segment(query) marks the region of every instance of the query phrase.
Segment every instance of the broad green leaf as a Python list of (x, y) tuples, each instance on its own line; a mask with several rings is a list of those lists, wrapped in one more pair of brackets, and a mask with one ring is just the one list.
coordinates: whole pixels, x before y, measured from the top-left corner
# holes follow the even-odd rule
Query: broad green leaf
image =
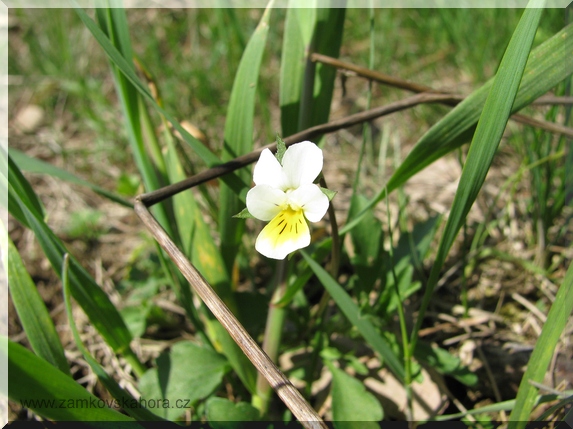
[(161, 421), (163, 420), (148, 410), (143, 406), (129, 393), (119, 386), (115, 379), (106, 372), (93, 357), (83, 344), (75, 324), (72, 308), (70, 294), (70, 287), (68, 275), (69, 265), (69, 258), (65, 255), (61, 275), (63, 287), (65, 308), (71, 330), (76, 346), (100, 381), (116, 400), (118, 405), (127, 413), (134, 418), (141, 421)]
[(515, 407), (509, 418), (509, 429), (522, 428), (529, 419), (536, 401), (537, 390), (529, 381), (542, 383), (560, 337), (573, 311), (573, 263), (571, 263), (567, 271), (564, 279), (556, 295), (546, 320), (531, 356), (525, 373), (521, 381), (517, 395)]
[[(441, 157), (470, 140), (487, 97), (493, 85), (493, 78), (470, 95), (424, 134), (390, 178), (385, 189), (381, 190), (362, 211), (341, 229), (340, 234), (347, 232), (358, 224), (362, 216), (385, 197), (386, 192), (390, 193), (402, 185), (415, 174)], [(572, 73), (570, 60), (573, 55), (573, 24), (570, 24), (532, 51), (529, 57), (517, 95), (511, 109), (512, 114), (517, 112), (548, 91)]]
[(10, 295), (20, 321), (32, 348), (37, 355), (53, 365), (65, 374), (70, 376), (69, 366), (61, 342), (45, 305), (35, 285), (25, 267), (16, 248), (7, 235), (5, 228), (0, 221), (0, 239), (8, 241), (8, 271)]
[[(162, 151), (163, 147), (159, 140), (156, 125), (153, 121), (141, 95), (138, 96), (140, 119), (143, 138), (146, 144), (147, 152), (154, 167), (157, 171), (157, 175), (164, 179), (167, 177), (167, 169)], [(157, 83), (152, 80), (152, 75), (144, 66), (141, 62), (137, 62), (138, 67), (148, 80), (148, 86), (155, 86), (155, 92), (156, 102), (162, 106), (162, 102)], [(170, 134), (169, 124), (162, 115), (162, 125), (164, 128), (164, 134)]]
[(459, 358), (452, 355), (447, 351), (441, 348), (431, 346), (423, 342), (418, 342), (414, 356), (421, 362), (427, 364), (432, 368), (443, 374), (447, 374), (452, 376), (462, 383), (469, 386), (473, 386), (477, 383), (478, 379), (476, 374), (471, 372), (467, 367), (463, 366)]
[(260, 420), (260, 415), (258, 410), (250, 404), (245, 402), (234, 403), (228, 399), (219, 397), (212, 397), (207, 400), (206, 407), (207, 410), (206, 415), (210, 426), (214, 429), (230, 429), (249, 428), (249, 422)]
[(379, 428), (379, 422), (383, 417), (383, 410), (379, 402), (374, 395), (366, 390), (364, 384), (348, 374), (344, 371), (335, 367), (329, 360), (325, 361), (332, 375), (332, 390), (331, 388), (333, 422), (336, 429), (356, 429)]
[(253, 365), (241, 349), (236, 343), (225, 328), (221, 324), (217, 319), (211, 317), (206, 323), (210, 338), (217, 344), (244, 385), (250, 393), (256, 392), (256, 383), (257, 371)]
[[(510, 41), (493, 82), (471, 144), (448, 219), (438, 247), (437, 254), (428, 280), (419, 315), (412, 333), (411, 347), (414, 351), (417, 338), (417, 333), (421, 326), (424, 312), (428, 305), (449, 251), (463, 223), (480, 190), (493, 159), (506, 126), (520, 83), (542, 10), (538, 8), (526, 8)], [(543, 4), (542, 0), (531, 0), (529, 6), (539, 6)]]
[[(228, 106), (224, 134), (224, 144), (222, 154), (222, 161), (228, 161), (253, 150), (253, 127), (258, 78), (264, 50), (266, 44), (273, 1), (271, 0), (243, 53), (235, 78)], [(221, 252), (227, 272), (231, 273), (242, 238), (245, 224), (244, 220), (233, 217), (242, 207), (241, 200), (228, 185), (222, 183), (220, 187), (220, 199), (219, 224)], [(250, 174), (249, 169), (243, 169), (237, 173), (245, 183), (250, 183)]]
[[(139, 388), (144, 399), (148, 401), (147, 408), (162, 417), (172, 420), (179, 418), (184, 412), (186, 408), (193, 406), (196, 402), (209, 396), (220, 384), (224, 375), (228, 369), (228, 362), (223, 356), (211, 350), (187, 341), (183, 341), (174, 345), (171, 350), (163, 353), (156, 359), (157, 367), (149, 369), (140, 379)], [(155, 404), (150, 400), (155, 400)]]
[(407, 263), (416, 266), (417, 262), (423, 261), (427, 255), (438, 228), (442, 219), (441, 216), (433, 216), (422, 222), (416, 223), (413, 227), (411, 231), (404, 231), (401, 235), (397, 244), (394, 249), (394, 259), (398, 264), (403, 260)]
[(131, 334), (134, 338), (138, 338), (142, 336), (145, 332), (147, 327), (147, 318), (150, 311), (150, 307), (148, 303), (142, 303), (136, 306), (128, 306), (124, 307), (119, 311), (126, 324)]
[(12, 400), (48, 419), (56, 421), (78, 421), (101, 422), (115, 421), (134, 422), (132, 418), (108, 407), (115, 405), (94, 396), (70, 377), (22, 346), (12, 341), (6, 341), (0, 341), (0, 354), (7, 355), (8, 369), (8, 397)]
[(399, 380), (404, 380), (404, 368), (402, 363), (393, 351), (387, 340), (380, 334), (367, 318), (362, 317), (359, 307), (337, 282), (331, 277), (329, 273), (316, 262), (305, 252), (301, 250), (301, 253), (321, 283), (330, 294), (335, 302), (354, 327), (356, 327), (372, 349), (376, 351), (383, 358), (384, 362)]
[[(133, 366), (135, 371), (143, 372), (143, 367), (130, 348), (131, 336), (124, 322), (116, 308), (105, 293), (81, 265), (72, 257), (70, 261), (70, 277), (72, 294), (87, 315), (91, 322), (104, 338), (107, 343), (118, 353), (123, 354)], [(20, 197), (18, 190), (30, 188), (29, 184), (9, 156), (9, 196), (12, 203), (9, 207), (10, 213), (14, 213), (15, 207), (25, 216), (25, 223), (34, 233), (47, 258), (55, 271), (59, 274), (63, 261), (64, 254), (68, 253), (64, 245), (44, 221), (37, 209), (30, 201), (33, 197), (29, 194), (24, 194), (25, 200)]]

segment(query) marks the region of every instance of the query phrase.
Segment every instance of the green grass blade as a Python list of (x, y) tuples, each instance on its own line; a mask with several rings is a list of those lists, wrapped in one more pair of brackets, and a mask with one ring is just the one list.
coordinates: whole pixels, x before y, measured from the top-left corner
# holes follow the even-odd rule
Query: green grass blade
[(362, 317), (359, 307), (337, 282), (331, 277), (329, 273), (325, 270), (305, 252), (301, 250), (301, 253), (321, 283), (330, 294), (337, 305), (349, 320), (358, 330), (372, 348), (383, 358), (384, 362), (399, 380), (404, 380), (404, 367), (400, 359), (396, 356), (387, 340), (381, 336), (374, 326), (369, 322), (367, 318)]
[[(417, 333), (421, 326), (423, 316), (438, 280), (442, 268), (448, 253), (474, 202), (482, 186), (499, 144), (507, 123), (520, 83), (542, 11), (540, 8), (527, 8), (524, 13), (510, 41), (495, 77), (472, 141), (448, 219), (440, 241), (436, 256), (427, 284), (419, 315), (412, 333), (411, 349), (415, 351), (415, 345), (417, 338)], [(529, 5), (540, 5), (543, 1), (531, 0)]]
[(10, 155), (21, 170), (31, 173), (46, 174), (69, 182), (75, 184), (87, 187), (91, 189), (95, 192), (105, 197), (126, 207), (132, 207), (134, 205), (119, 196), (107, 190), (77, 176), (65, 170), (59, 168), (51, 164), (29, 156), (15, 149), (10, 149)]
[(537, 394), (537, 389), (529, 381), (534, 381), (539, 383), (543, 382), (544, 377), (555, 350), (558, 341), (573, 311), (573, 263), (571, 263), (567, 271), (564, 279), (556, 295), (555, 300), (550, 309), (545, 323), (532, 353), (525, 373), (521, 381), (516, 399), (516, 404), (510, 416), (509, 429), (524, 427), (532, 412)]
[(299, 131), (298, 122), (305, 64), (304, 55), (304, 47), (310, 44), (312, 34), (308, 31), (313, 28), (314, 15), (314, 9), (301, 9), (292, 7), (292, 2), (290, 2), (286, 15), (282, 49), (279, 98), (281, 110), (281, 125), (283, 136), (291, 135)]
[(76, 8), (75, 11), (99, 44), (104, 50), (114, 65), (137, 90), (142, 95), (169, 120), (201, 158), (210, 165), (221, 161), (203, 145), (195, 139), (167, 112), (157, 104), (149, 90), (136, 74), (132, 64), (132, 57), (127, 57), (114, 45), (110, 39), (81, 8)]
[[(336, 73), (335, 69), (326, 65), (315, 63), (313, 92), (312, 99), (312, 105), (303, 104), (300, 115), (299, 124), (302, 129), (327, 122), (329, 117)], [(315, 52), (338, 58), (342, 42), (345, 14), (346, 10), (340, 7), (328, 8), (321, 7), (317, 9), (317, 20), (315, 26)], [(309, 118), (308, 123), (305, 118)]]
[[(469, 415), (478, 415), (488, 413), (498, 413), (501, 411), (510, 411), (514, 409), (516, 400), (514, 399), (488, 405), (463, 412), (453, 414), (437, 416), (429, 419), (429, 421), (438, 421), (457, 420), (465, 417)], [(552, 394), (546, 394), (544, 395), (537, 395), (534, 400), (534, 405), (536, 406), (543, 403), (554, 402), (563, 396)], [(573, 390), (567, 390), (562, 392), (564, 395), (573, 396)]]
[[(119, 70), (117, 65), (112, 60), (111, 68), (125, 121), (125, 125), (131, 150), (147, 191), (151, 191), (159, 188), (163, 185), (159, 174), (155, 169), (147, 152), (143, 135), (140, 107), (139, 94), (134, 85), (123, 72)], [(118, 8), (116, 9), (96, 9), (96, 14), (99, 24), (119, 54), (128, 59), (133, 58), (124, 9)], [(160, 223), (171, 236), (175, 232), (170, 220), (168, 202), (163, 202), (152, 209), (154, 213)], [(130, 72), (135, 74), (133, 63), (129, 62)]]
[[(186, 142), (199, 156), (209, 167), (223, 163), (220, 159), (209, 150), (206, 146), (189, 134), (173, 116), (162, 107), (158, 105), (146, 86), (140, 80), (133, 69), (131, 58), (127, 59), (121, 53), (112, 43), (108, 37), (84, 11), (80, 7), (74, 10), (103, 49), (119, 72), (123, 75), (144, 98), (150, 102), (152, 106), (166, 118), (181, 135)], [(221, 179), (239, 194), (249, 186), (235, 174), (231, 173)]]
[(8, 156), (8, 183), (14, 188), (15, 192), (8, 194), (8, 206), (12, 215), (25, 226), (29, 227), (26, 217), (20, 209), (20, 207), (17, 201), (12, 198), (16, 195), (40, 218), (44, 218), (44, 209), (39, 199), (28, 182), (24, 177), (19, 169), (10, 156)]
[[(494, 80), (491, 80), (474, 92), (423, 135), (416, 145), (396, 170), (387, 183), (387, 192), (389, 193), (401, 186), (414, 175), (444, 155), (459, 147), (470, 139)], [(526, 66), (518, 93), (511, 110), (515, 113), (552, 88), (572, 73), (570, 60), (573, 56), (573, 24), (570, 24), (532, 51)], [(382, 189), (355, 218), (341, 229), (341, 233), (347, 232), (357, 224), (363, 214), (385, 198), (386, 189)]]
[(68, 255), (65, 255), (61, 274), (66, 312), (71, 330), (76, 346), (100, 381), (118, 402), (120, 404), (124, 404), (127, 406), (121, 407), (132, 417), (141, 421), (165, 421), (144, 407), (140, 406), (139, 402), (130, 394), (122, 388), (118, 384), (99, 364), (91, 355), (82, 342), (76, 327), (72, 310), (70, 291), (70, 284), (68, 275), (69, 271), (69, 260)]
[[(139, 102), (140, 122), (141, 120), (143, 138), (146, 144), (147, 150), (152, 163), (158, 174), (161, 179), (165, 180), (168, 175), (167, 169), (162, 151), (162, 147), (157, 134), (156, 125), (152, 120), (150, 113), (149, 113), (142, 97), (139, 97)], [(169, 134), (167, 121), (162, 116), (162, 125), (166, 129), (165, 134)]]
[(321, 64), (317, 64), (307, 61), (306, 55), (311, 51), (320, 53), (334, 57), (338, 57), (342, 40), (345, 9), (341, 8), (313, 8), (314, 4), (303, 3), (299, 1), (290, 1), (286, 18), (281, 62), (280, 83), (280, 90), (279, 94), (281, 110), (281, 123), (283, 135), (291, 135), (304, 128), (323, 123), (328, 120), (336, 70)]
[(7, 239), (8, 245), (8, 270), (10, 294), (21, 323), (32, 348), (36, 354), (60, 370), (64, 374), (71, 376), (68, 363), (61, 342), (45, 305), (35, 285), (27, 271), (14, 244), (7, 236), (4, 226), (0, 224), (2, 240)]
[[(258, 78), (263, 55), (266, 44), (273, 1), (271, 1), (263, 14), (259, 23), (248, 43), (243, 54), (235, 77), (228, 107), (224, 133), (224, 145), (222, 155), (222, 161), (228, 161), (253, 150), (253, 127)], [(232, 188), (222, 182), (220, 190), (220, 198), (219, 225), (221, 245), (221, 251), (227, 273), (231, 273), (241, 241), (244, 229), (245, 220), (232, 217), (243, 209), (243, 207), (239, 198)], [(250, 182), (250, 173), (248, 169), (242, 169), (238, 174), (246, 184)]]
[[(136, 159), (149, 189), (157, 189), (159, 185), (152, 167), (148, 159), (141, 133), (136, 101), (140, 93), (148, 97), (165, 119), (169, 120), (184, 137), (187, 132), (181, 130), (179, 124), (171, 118), (169, 114), (158, 105), (135, 75), (132, 64), (126, 60), (131, 59), (131, 50), (124, 10), (114, 9), (104, 14), (102, 10), (98, 14), (100, 25), (108, 29), (109, 39), (99, 33), (97, 27), (90, 29), (110, 57), (113, 66), (117, 68), (115, 75), (130, 130), (133, 152), (137, 155)], [(208, 228), (191, 193), (187, 192), (175, 197), (175, 224), (168, 224), (166, 229), (171, 236), (178, 235), (191, 260), (210, 283), (230, 308), (236, 312), (236, 306), (231, 292), (230, 285), (221, 257)], [(169, 181), (173, 182), (184, 179), (184, 172), (178, 158), (174, 141), (168, 138), (168, 152), (165, 158)], [(234, 369), (240, 374), (254, 372), (254, 368), (241, 353), (242, 359), (232, 359), (238, 348), (234, 343), (222, 340), (222, 333), (218, 339), (222, 341), (222, 346)], [(219, 164), (219, 160), (199, 142), (193, 148), (203, 160), (209, 164)], [(230, 180), (234, 191), (238, 189), (245, 190), (247, 185), (240, 187), (241, 181), (233, 180), (234, 175), (228, 175), (226, 180)], [(84, 21), (88, 27), (93, 26), (87, 17)], [(168, 213), (164, 213), (162, 218), (169, 219)]]
[(8, 397), (12, 400), (46, 418), (56, 421), (78, 421), (101, 422), (112, 421), (135, 422), (132, 418), (108, 407), (104, 401), (94, 396), (71, 378), (44, 360), (22, 346), (12, 341), (0, 341), (0, 353), (7, 355), (8, 369)]
[[(118, 353), (123, 353), (133, 366), (136, 372), (144, 372), (143, 367), (130, 348), (131, 335), (118, 311), (105, 293), (95, 281), (75, 259), (71, 258), (70, 265), (72, 293), (76, 301), (80, 304), (94, 326), (100, 333), (108, 344)], [(14, 204), (25, 217), (26, 223), (33, 232), (54, 270), (59, 274), (62, 264), (64, 255), (67, 251), (64, 245), (45, 222), (35, 207), (31, 206), (29, 200), (21, 198), (17, 191), (30, 186), (9, 156), (9, 196), (12, 203), (8, 208), (13, 214)]]
[[(193, 221), (198, 214), (199, 210), (193, 194), (190, 190), (178, 194), (172, 197), (174, 217), (177, 226), (177, 230), (181, 244), (181, 248), (186, 256), (192, 255), (193, 251), (193, 246), (192, 241), (196, 222)], [(185, 178), (185, 172), (179, 157), (173, 136), (166, 130), (164, 134), (164, 139), (166, 142), (166, 151), (164, 157), (168, 179), (170, 183), (175, 183)]]

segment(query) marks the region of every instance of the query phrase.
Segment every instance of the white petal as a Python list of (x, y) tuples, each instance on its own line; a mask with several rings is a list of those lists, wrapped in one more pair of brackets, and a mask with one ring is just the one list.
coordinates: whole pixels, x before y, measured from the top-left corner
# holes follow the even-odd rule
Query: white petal
[(277, 259), (284, 259), (289, 253), (309, 245), (311, 240), (309, 228), (307, 223), (301, 210), (296, 211), (289, 208), (282, 211), (266, 225), (257, 238), (255, 245), (256, 250), (268, 258)]
[(317, 185), (313, 184), (304, 185), (288, 194), (289, 203), (291, 203), (303, 209), (305, 217), (312, 222), (316, 222), (320, 221), (327, 211), (329, 204), (328, 198), (320, 189)]
[(286, 194), (282, 191), (271, 186), (264, 184), (262, 185), (258, 185), (249, 190), (246, 197), (246, 205), (249, 212), (258, 219), (265, 221), (269, 221), (272, 219), (281, 211), (287, 200)]
[(254, 167), (253, 176), (253, 180), (256, 185), (262, 185), (264, 184), (269, 185), (275, 188), (284, 189), (286, 178), (281, 165), (271, 151), (268, 148), (263, 150), (258, 161)]
[(323, 157), (322, 150), (313, 143), (309, 141), (305, 141), (290, 146), (286, 151), (282, 160), (284, 175), (285, 173), (289, 188), (295, 189), (302, 185), (312, 183), (319, 174), (323, 166)]

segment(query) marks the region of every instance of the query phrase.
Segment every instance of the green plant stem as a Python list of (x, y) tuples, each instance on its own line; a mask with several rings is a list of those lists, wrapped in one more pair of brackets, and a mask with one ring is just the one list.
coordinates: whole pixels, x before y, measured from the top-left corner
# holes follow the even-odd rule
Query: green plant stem
[[(272, 296), (267, 319), (262, 347), (265, 352), (273, 362), (277, 362), (286, 314), (286, 308), (274, 305), (274, 303), (280, 300), (286, 292), (287, 284), (285, 276), (286, 272), (287, 258), (278, 262), (275, 281), (276, 286)], [(267, 414), (272, 392), (270, 385), (262, 375), (258, 372), (256, 384), (256, 393), (252, 399), (252, 403), (259, 411), (263, 418)]]
[[(329, 202), (328, 211), (329, 218), (331, 227), (332, 243), (330, 271), (331, 276), (336, 279), (338, 275), (338, 273), (340, 262), (340, 256), (341, 244), (336, 216), (332, 202)], [(325, 178), (321, 174), (320, 181), (320, 185), (325, 188), (328, 188)]]
[(413, 403), (412, 380), (412, 356), (413, 350), (410, 349), (408, 331), (404, 309), (398, 284), (398, 279), (395, 271), (394, 264), (393, 244), (392, 231), (388, 198), (386, 198), (387, 212), (387, 217), (389, 232), (389, 252), (392, 276), (396, 296), (398, 300), (397, 308), (398, 312), (403, 348), (404, 365), (405, 373), (404, 382), (407, 400), (406, 417), (409, 422), (413, 422)]
[[(326, 320), (323, 316), (331, 296), (325, 289), (320, 300), (316, 311), (309, 324), (311, 328), (318, 324), (317, 332), (311, 341), (312, 349), (312, 353), (305, 379), (306, 385), (305, 389), (307, 397), (310, 397), (315, 370), (317, 366), (320, 353), (325, 343), (323, 333)], [(331, 225), (332, 239), (332, 248), (330, 268), (330, 273), (333, 278), (337, 280), (340, 263), (340, 253), (341, 247), (337, 221), (334, 209), (331, 201), (328, 208), (328, 212)], [(320, 185), (325, 188), (328, 188), (325, 179), (321, 176), (320, 181)]]

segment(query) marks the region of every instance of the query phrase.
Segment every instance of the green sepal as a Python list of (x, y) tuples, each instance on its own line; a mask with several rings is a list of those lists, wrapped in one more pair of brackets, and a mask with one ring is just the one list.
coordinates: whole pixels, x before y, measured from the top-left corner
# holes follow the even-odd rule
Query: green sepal
[(320, 187), (319, 187), (322, 192), (326, 195), (330, 202), (331, 201), (337, 193), (339, 191), (334, 191), (326, 188)]
[(233, 214), (233, 218), (246, 219), (251, 218), (255, 218), (248, 210), (247, 208), (244, 208), (242, 211), (234, 215)]
[(284, 154), (286, 151), (286, 146), (284, 142), (277, 133), (276, 139), (277, 143), (277, 148), (276, 155), (275, 155), (280, 164), (282, 165), (282, 161)]

